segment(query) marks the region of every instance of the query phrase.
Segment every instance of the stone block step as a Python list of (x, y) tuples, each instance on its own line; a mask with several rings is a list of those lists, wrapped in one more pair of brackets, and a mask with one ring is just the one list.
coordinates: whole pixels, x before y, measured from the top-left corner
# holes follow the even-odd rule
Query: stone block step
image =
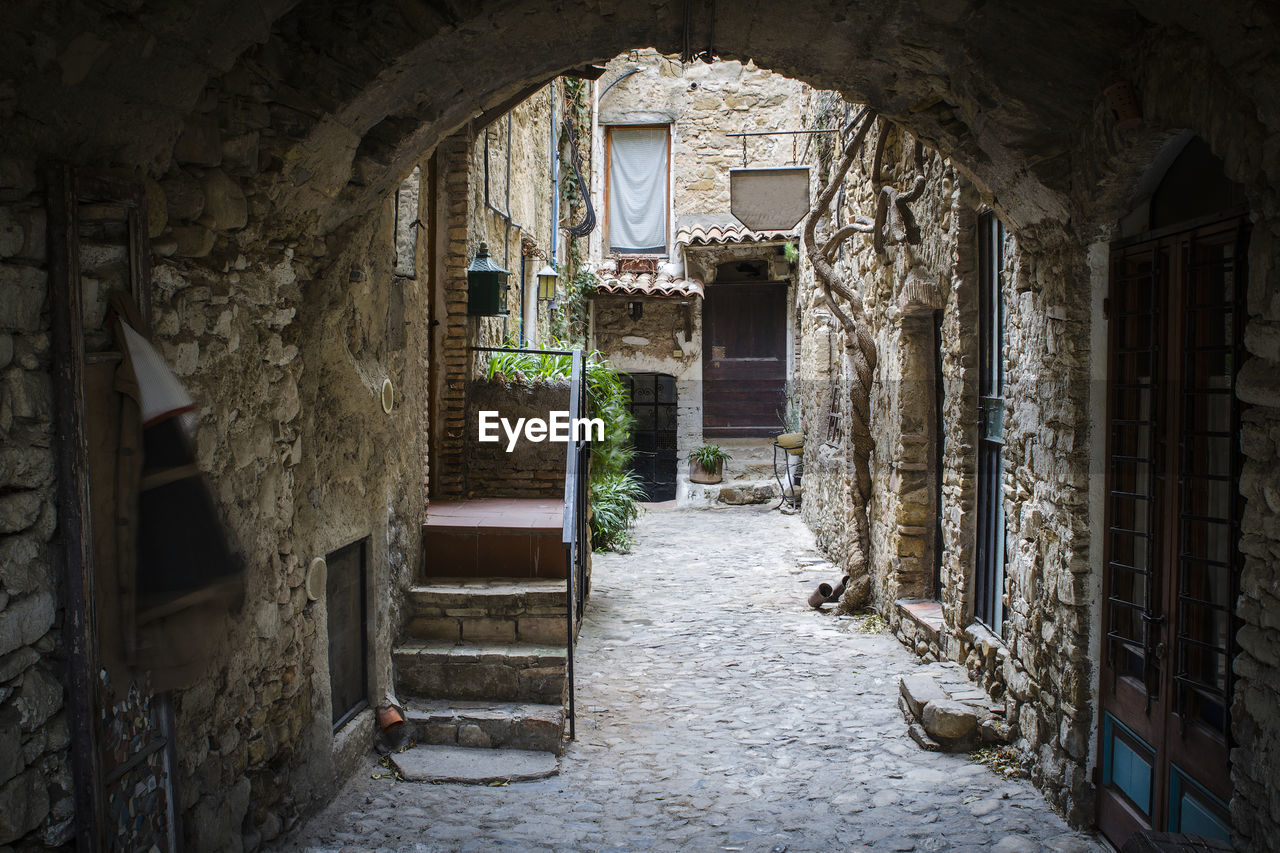
[(461, 642), (518, 642), (551, 645), (564, 643), (567, 632), (565, 583), (556, 580), (473, 579), (454, 578), (435, 581), (410, 589), (408, 599), (408, 635), (416, 639)]
[(423, 782), (477, 784), (529, 781), (545, 778), (557, 774), (559, 765), (556, 756), (548, 752), (510, 749), (492, 749), (423, 745), (390, 755), (391, 761), (406, 781)]
[(563, 647), (521, 644), (483, 643), (455, 644), (444, 641), (410, 641), (393, 652), (397, 693), (434, 698), (534, 703), (562, 705), (565, 699), (567, 654)]
[(563, 751), (566, 714), (563, 706), (522, 703), (474, 702), (405, 698), (404, 702), (409, 736), (417, 743), (478, 748), (503, 748), (544, 751), (559, 754)]

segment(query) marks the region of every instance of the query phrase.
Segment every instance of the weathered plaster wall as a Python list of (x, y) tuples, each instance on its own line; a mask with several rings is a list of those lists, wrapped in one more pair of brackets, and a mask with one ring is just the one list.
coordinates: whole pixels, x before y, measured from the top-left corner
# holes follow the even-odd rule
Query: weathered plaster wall
[[(701, 425), (702, 405), (701, 382), (702, 300), (695, 297), (681, 299), (665, 297), (653, 298), (600, 294), (592, 298), (592, 347), (605, 354), (611, 366), (625, 373), (658, 373), (675, 376), (677, 392), (677, 451), (681, 458), (702, 443)], [(634, 321), (626, 308), (632, 301), (643, 305), (640, 318)], [(685, 337), (687, 311), (693, 336)]]

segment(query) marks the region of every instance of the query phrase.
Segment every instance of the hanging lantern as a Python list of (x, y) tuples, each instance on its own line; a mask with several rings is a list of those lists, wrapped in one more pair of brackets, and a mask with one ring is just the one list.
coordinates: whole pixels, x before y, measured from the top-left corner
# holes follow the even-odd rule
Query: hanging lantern
[(482, 242), (473, 261), (467, 269), (468, 289), (468, 314), (475, 316), (498, 316), (510, 314), (505, 305), (508, 287), (507, 280), (510, 272), (495, 264), (489, 254), (487, 243)]
[(554, 267), (547, 263), (536, 273), (537, 283), (537, 296), (540, 301), (549, 301), (555, 300), (558, 280), (558, 273)]

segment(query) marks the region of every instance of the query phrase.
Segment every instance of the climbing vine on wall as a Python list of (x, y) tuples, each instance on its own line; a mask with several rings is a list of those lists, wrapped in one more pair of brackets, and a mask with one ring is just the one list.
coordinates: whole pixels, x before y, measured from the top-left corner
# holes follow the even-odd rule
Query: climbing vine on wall
[[(563, 93), (563, 121), (558, 142), (558, 154), (560, 173), (560, 199), (562, 223), (585, 225), (593, 223), (594, 215), (575, 172), (575, 154), (578, 158), (577, 169), (583, 171), (583, 177), (590, 172), (591, 106), (589, 81), (573, 78), (564, 78)], [(552, 330), (556, 337), (582, 344), (587, 338), (586, 295), (595, 287), (596, 279), (583, 265), (586, 248), (586, 236), (575, 236), (570, 227), (559, 269), (561, 279), (559, 303), (552, 320)], [(587, 148), (584, 161), (582, 148)]]

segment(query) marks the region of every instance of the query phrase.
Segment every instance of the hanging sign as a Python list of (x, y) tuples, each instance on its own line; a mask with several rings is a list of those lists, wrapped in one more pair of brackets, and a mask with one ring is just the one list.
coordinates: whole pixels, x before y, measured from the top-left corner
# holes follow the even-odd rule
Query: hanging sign
[(810, 191), (809, 166), (772, 168), (744, 168), (730, 169), (731, 213), (745, 226), (755, 231), (790, 231), (808, 214), (810, 207)]

